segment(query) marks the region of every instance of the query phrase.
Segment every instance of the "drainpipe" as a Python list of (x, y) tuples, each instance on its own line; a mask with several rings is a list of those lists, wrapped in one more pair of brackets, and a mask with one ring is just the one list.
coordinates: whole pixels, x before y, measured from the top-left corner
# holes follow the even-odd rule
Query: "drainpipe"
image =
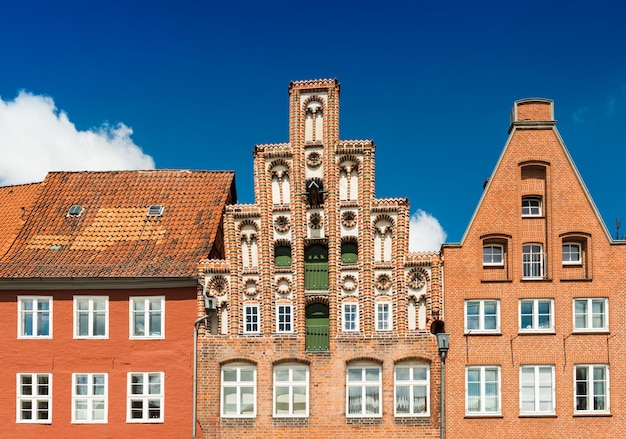
[(197, 348), (198, 330), (199, 324), (207, 319), (210, 315), (204, 315), (196, 320), (194, 323), (194, 335), (193, 368), (193, 393), (192, 416), (192, 420), (193, 424), (192, 429), (192, 438), (197, 439), (196, 431), (197, 417)]

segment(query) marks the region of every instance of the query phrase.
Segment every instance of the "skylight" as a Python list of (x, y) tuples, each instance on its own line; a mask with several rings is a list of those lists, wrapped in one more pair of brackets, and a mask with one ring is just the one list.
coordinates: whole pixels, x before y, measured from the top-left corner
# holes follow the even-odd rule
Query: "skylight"
[(148, 210), (147, 216), (151, 216), (154, 217), (158, 216), (162, 216), (164, 210), (164, 206), (160, 205), (151, 205)]
[(67, 217), (79, 217), (84, 209), (79, 205), (72, 205), (69, 210), (67, 214)]

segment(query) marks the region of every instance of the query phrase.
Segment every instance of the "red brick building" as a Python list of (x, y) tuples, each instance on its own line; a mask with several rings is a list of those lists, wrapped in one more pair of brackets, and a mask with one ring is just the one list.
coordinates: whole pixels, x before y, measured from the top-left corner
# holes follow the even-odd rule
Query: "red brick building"
[(209, 323), (210, 330), (201, 340), (199, 411), (199, 429), (204, 437), (369, 437), (436, 437), (439, 433), (439, 357), (434, 336), (430, 332), (432, 322), (439, 317), (441, 306), (441, 261), (438, 253), (408, 254), (409, 206), (407, 199), (375, 199), (374, 142), (339, 139), (339, 83), (335, 80), (293, 81), (289, 88), (289, 142), (254, 147), (255, 203), (227, 206), (224, 226), (226, 257), (222, 260), (204, 260), (199, 267), (206, 294), (214, 304)]
[(544, 438), (567, 437), (624, 438), (626, 423), (623, 394), (626, 390), (624, 349), (625, 319), (626, 243), (612, 240), (557, 130), (552, 100), (528, 99), (515, 102), (511, 115), (510, 135), (461, 243), (444, 245), (445, 325), (451, 336), (446, 366), (446, 431), (449, 438)]
[(197, 262), (204, 258), (224, 258), (222, 223), (224, 206), (236, 201), (233, 172), (192, 171), (127, 171), (119, 172), (51, 172), (42, 183), (0, 188), (0, 295), (2, 367), (0, 371), (2, 437), (107, 438), (190, 437), (192, 428), (193, 324), (198, 314), (198, 295), (202, 293), (197, 274)]

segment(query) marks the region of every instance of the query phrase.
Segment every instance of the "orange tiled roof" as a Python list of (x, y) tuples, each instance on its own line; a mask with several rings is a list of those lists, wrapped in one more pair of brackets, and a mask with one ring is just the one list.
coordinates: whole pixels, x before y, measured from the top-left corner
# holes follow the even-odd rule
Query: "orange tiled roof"
[[(171, 278), (196, 276), (197, 263), (201, 259), (213, 256), (212, 251), (222, 219), (225, 205), (236, 202), (234, 173), (229, 171), (188, 171), (157, 170), (151, 171), (73, 172), (50, 172), (41, 184), (41, 190), (24, 224), (9, 251), (0, 258), (0, 278)], [(150, 205), (163, 205), (163, 216), (147, 216)], [(67, 216), (71, 205), (79, 205), (84, 209), (79, 217)]]
[(23, 225), (39, 192), (41, 187), (41, 183), (0, 187), (0, 225), (0, 258), (10, 248), (20, 229)]

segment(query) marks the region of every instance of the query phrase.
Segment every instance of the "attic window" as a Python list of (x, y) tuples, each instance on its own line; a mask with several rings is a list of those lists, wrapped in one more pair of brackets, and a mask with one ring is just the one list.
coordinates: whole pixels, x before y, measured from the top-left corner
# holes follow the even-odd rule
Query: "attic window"
[(164, 210), (164, 206), (160, 205), (151, 205), (149, 208), (147, 215), (148, 216), (156, 217), (157, 216), (162, 216)]
[(67, 214), (67, 217), (79, 217), (84, 209), (79, 205), (72, 205), (69, 210)]

